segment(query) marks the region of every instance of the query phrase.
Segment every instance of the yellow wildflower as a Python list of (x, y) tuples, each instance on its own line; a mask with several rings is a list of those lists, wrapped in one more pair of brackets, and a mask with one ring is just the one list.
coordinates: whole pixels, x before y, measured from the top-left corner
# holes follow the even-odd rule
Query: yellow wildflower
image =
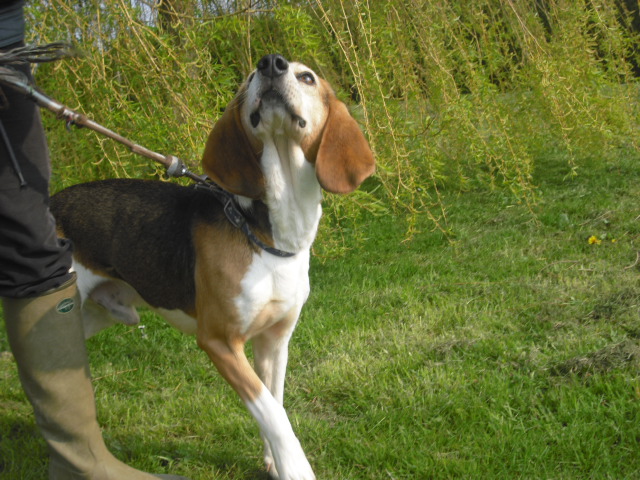
[(595, 244), (597, 245), (601, 244), (601, 241), (597, 236), (593, 235), (590, 238), (589, 236), (588, 243), (591, 245)]

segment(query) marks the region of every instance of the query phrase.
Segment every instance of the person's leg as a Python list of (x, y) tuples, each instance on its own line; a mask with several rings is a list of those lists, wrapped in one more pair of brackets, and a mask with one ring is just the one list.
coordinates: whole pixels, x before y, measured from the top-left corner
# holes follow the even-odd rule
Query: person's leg
[(179, 479), (184, 477), (162, 475), (154, 476), (134, 469), (116, 459), (106, 448), (96, 416), (94, 395), (89, 372), (80, 310), (80, 299), (76, 288), (75, 277), (71, 277), (65, 284), (34, 297), (15, 299), (4, 299), (3, 304), (6, 327), (11, 348), (16, 360), (22, 386), (34, 409), (37, 424), (48, 445), (50, 454), (49, 480), (73, 480), (80, 479), (103, 480), (150, 480), (154, 478)]
[[(70, 277), (69, 270), (71, 266), (71, 246), (69, 241), (57, 238), (54, 219), (49, 211), (49, 181), (51, 173), (49, 154), (38, 108), (34, 102), (8, 87), (1, 87), (0, 92), (0, 127), (3, 131), (0, 137), (0, 296), (15, 298), (33, 296), (65, 283)], [(25, 64), (19, 69), (28, 74), (30, 68)], [(21, 186), (21, 176), (26, 184)]]
[[(95, 402), (84, 341), (80, 304), (74, 276), (69, 270), (71, 263), (71, 248), (68, 242), (56, 238), (55, 224), (48, 207), (49, 157), (37, 106), (5, 87), (5, 108), (0, 110), (0, 117), (9, 145), (0, 137), (0, 295), (3, 299), (4, 317), (10, 345), (16, 360), (21, 382), (34, 411), (38, 426), (48, 445), (50, 453), (49, 479), (54, 480), (151, 480), (155, 478), (180, 479), (185, 477), (160, 475), (154, 476), (129, 467), (112, 456), (105, 446), (96, 417)], [(15, 158), (26, 185), (22, 185), (11, 156)]]

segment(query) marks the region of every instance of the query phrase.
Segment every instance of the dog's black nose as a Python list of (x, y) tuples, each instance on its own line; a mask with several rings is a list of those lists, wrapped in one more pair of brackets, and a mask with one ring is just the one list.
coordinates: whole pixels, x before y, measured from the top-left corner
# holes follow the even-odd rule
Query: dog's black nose
[(258, 71), (263, 75), (269, 78), (275, 78), (285, 73), (288, 69), (289, 63), (282, 55), (276, 54), (270, 54), (262, 57), (257, 64)]

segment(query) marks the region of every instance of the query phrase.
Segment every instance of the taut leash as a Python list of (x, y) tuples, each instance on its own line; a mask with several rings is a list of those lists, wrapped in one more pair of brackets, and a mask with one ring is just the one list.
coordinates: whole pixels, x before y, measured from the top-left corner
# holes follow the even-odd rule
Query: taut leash
[(25, 95), (41, 107), (55, 113), (58, 118), (66, 121), (68, 127), (75, 125), (79, 127), (86, 127), (128, 147), (132, 152), (155, 161), (164, 165), (169, 177), (187, 177), (199, 183), (205, 182), (206, 178), (190, 171), (182, 160), (173, 155), (162, 155), (137, 144), (82, 114), (75, 111), (37, 90), (29, 83), (29, 79), (21, 72), (5, 64), (30, 62), (37, 61), (41, 62), (55, 60), (69, 55), (64, 53), (44, 58), (40, 56), (34, 56), (33, 51), (28, 49), (30, 47), (23, 47), (9, 52), (0, 54), (0, 82)]

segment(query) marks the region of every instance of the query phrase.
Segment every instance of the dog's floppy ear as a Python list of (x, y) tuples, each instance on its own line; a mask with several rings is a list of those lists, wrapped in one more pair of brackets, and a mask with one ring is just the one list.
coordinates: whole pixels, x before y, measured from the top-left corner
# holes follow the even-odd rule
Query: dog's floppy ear
[(255, 151), (247, 136), (241, 120), (241, 103), (239, 94), (228, 106), (225, 111), (212, 130), (207, 140), (202, 160), (203, 168), (206, 174), (215, 182), (230, 193), (241, 195), (255, 199), (261, 198), (265, 191), (264, 177), (259, 162), (259, 152)]
[(375, 171), (375, 161), (371, 150), (355, 119), (351, 116), (345, 104), (331, 94), (329, 100), (329, 112), (318, 150), (315, 163), (316, 175), (320, 184), (324, 190), (333, 193), (348, 193), (353, 191), (368, 177)]

